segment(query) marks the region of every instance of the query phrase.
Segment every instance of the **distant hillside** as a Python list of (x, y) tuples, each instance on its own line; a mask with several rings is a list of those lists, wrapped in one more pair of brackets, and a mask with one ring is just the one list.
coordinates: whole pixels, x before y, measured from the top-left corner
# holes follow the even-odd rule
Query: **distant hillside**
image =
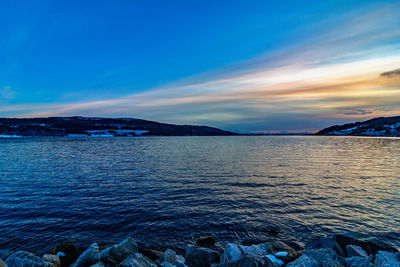
[(315, 134), (318, 135), (340, 135), (345, 136), (349, 135), (358, 136), (400, 136), (400, 115), (395, 117), (384, 117), (376, 118), (369, 120), (361, 122), (352, 123), (341, 125), (337, 125), (326, 128)]
[(106, 118), (74, 117), (51, 117), (47, 118), (25, 118), (21, 119), (9, 118), (0, 118), (0, 137), (19, 137), (62, 137), (66, 136), (79, 137), (83, 137), (87, 136), (96, 137), (131, 136), (149, 135), (156, 136), (207, 136), (230, 135), (235, 135), (237, 134), (207, 126), (177, 125), (161, 123), (139, 119), (123, 118), (116, 119)]

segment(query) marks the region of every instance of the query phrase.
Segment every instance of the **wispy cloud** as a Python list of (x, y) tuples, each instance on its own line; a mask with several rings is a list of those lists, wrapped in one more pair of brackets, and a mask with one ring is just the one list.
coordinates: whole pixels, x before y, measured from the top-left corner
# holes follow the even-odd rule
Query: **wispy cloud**
[(400, 38), (400, 10), (398, 6), (391, 5), (366, 13), (355, 12), (342, 17), (343, 21), (332, 27), (333, 21), (325, 24), (331, 28), (325, 28), (295, 45), (287, 47), (214, 73), (209, 73), (152, 90), (114, 99), (62, 104), (41, 104), (19, 105), (0, 107), (0, 112), (18, 112), (19, 116), (51, 116), (66, 115), (111, 116), (117, 117), (130, 116), (179, 123), (209, 124), (234, 130), (237, 125), (243, 125), (236, 128), (244, 131), (253, 130), (316, 130), (331, 123), (356, 118), (364, 118), (376, 116), (400, 114), (400, 79), (387, 77), (399, 77), (400, 47), (397, 42)]

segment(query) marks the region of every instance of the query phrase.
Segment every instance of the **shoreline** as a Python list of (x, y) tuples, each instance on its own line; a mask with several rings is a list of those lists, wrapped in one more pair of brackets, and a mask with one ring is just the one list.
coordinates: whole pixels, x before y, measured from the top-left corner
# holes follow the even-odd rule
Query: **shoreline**
[(0, 267), (32, 266), (37, 267), (62, 267), (66, 266), (81, 267), (89, 266), (99, 267), (103, 266), (138, 267), (198, 267), (259, 266), (274, 267), (287, 266), (291, 267), (308, 266), (312, 267), (325, 266), (400, 266), (400, 254), (399, 249), (381, 241), (377, 238), (368, 236), (353, 232), (345, 232), (326, 237), (317, 238), (310, 241), (303, 247), (298, 242), (277, 240), (268, 242), (257, 240), (244, 240), (239, 243), (231, 243), (221, 244), (217, 243), (214, 236), (210, 234), (201, 235), (197, 237), (195, 244), (187, 244), (184, 250), (177, 249), (178, 253), (170, 248), (153, 247), (145, 246), (135, 241), (134, 237), (128, 237), (119, 243), (111, 246), (105, 246), (98, 243), (92, 243), (86, 250), (79, 251), (73, 241), (68, 239), (60, 243), (50, 251), (41, 256), (25, 251), (12, 251), (5, 248), (0, 248)]
[(396, 140), (400, 139), (400, 136), (385, 136), (351, 135), (331, 135), (299, 134), (278, 134), (264, 135), (254, 134), (256, 135), (248, 134), (242, 134), (238, 135), (223, 135), (225, 136), (217, 135), (159, 135), (152, 135), (130, 136), (12, 136), (0, 135), (0, 140), (39, 140), (43, 139), (52, 140), (78, 140), (93, 139), (116, 139), (123, 138), (121, 139), (138, 138), (142, 139), (145, 138), (159, 138), (194, 137), (222, 137), (220, 138), (229, 137), (292, 137), (301, 137), (324, 138), (348, 138), (377, 139), (392, 139)]

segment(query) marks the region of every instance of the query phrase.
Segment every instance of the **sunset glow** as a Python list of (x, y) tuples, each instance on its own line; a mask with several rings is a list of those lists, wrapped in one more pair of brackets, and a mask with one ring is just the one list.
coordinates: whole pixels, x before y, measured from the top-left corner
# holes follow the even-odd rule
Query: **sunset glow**
[[(262, 51), (246, 60), (233, 60), (229, 65), (178, 77), (158, 85), (146, 85), (147, 89), (138, 89), (135, 83), (125, 78), (136, 76), (129, 65), (111, 69), (99, 76), (101, 86), (79, 90), (79, 86), (74, 87), (73, 81), (67, 81), (71, 87), (56, 93), (58, 84), (63, 80), (47, 82), (44, 72), (41, 88), (31, 83), (18, 81), (22, 76), (12, 80), (1, 77), (2, 86), (0, 90), (0, 115), (22, 117), (83, 115), (82, 116), (134, 117), (180, 124), (206, 124), (240, 132), (279, 131), (314, 131), (331, 124), (364, 119), (380, 116), (400, 115), (400, 74), (380, 75), (400, 68), (400, 4), (390, 2), (377, 4), (373, 3), (357, 5), (320, 21), (301, 25), (298, 31), (304, 30), (304, 34), (300, 38), (297, 33), (286, 33), (283, 39), (287, 40), (276, 47)], [(9, 70), (14, 76), (28, 67), (20, 64)], [(21, 40), (21, 48), (30, 45), (35, 36)], [(159, 80), (150, 71), (147, 80)], [(115, 86), (119, 78), (123, 83)], [(321, 6), (321, 11), (328, 7)], [(12, 41), (5, 39), (3, 43)], [(218, 52), (212, 56), (218, 57)], [(81, 60), (86, 60), (83, 54)], [(64, 73), (65, 79), (69, 73)]]

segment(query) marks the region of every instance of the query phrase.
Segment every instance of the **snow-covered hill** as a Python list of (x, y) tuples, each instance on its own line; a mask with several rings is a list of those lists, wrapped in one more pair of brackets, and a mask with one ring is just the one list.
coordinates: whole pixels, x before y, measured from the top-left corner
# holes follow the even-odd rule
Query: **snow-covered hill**
[(317, 135), (333, 135), (352, 136), (350, 135), (359, 136), (392, 136), (396, 137), (400, 136), (400, 115), (395, 117), (383, 117), (371, 119), (366, 121), (347, 124), (341, 125), (337, 125), (326, 128), (315, 134)]

